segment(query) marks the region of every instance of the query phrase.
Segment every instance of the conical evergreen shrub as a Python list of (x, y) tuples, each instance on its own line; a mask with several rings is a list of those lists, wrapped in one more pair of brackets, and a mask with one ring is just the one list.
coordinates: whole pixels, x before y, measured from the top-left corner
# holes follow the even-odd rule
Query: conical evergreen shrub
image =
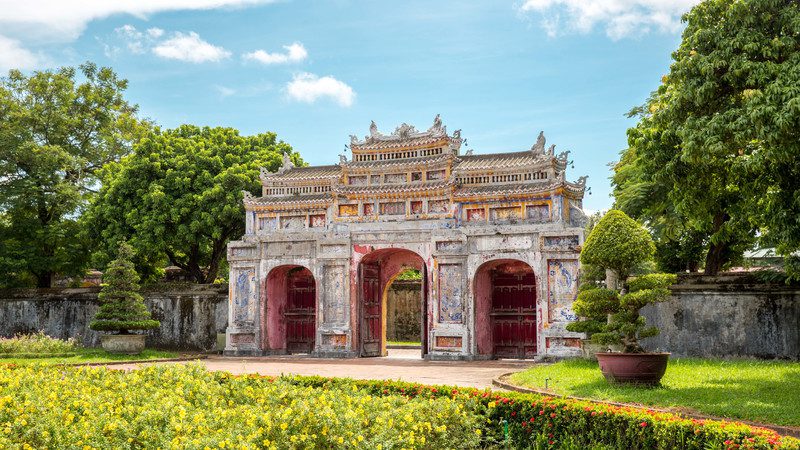
[(133, 251), (131, 246), (124, 242), (119, 247), (118, 256), (110, 265), (104, 275), (104, 285), (98, 296), (100, 303), (100, 308), (94, 319), (90, 324), (91, 329), (99, 331), (116, 331), (122, 334), (128, 334), (134, 330), (144, 330), (158, 328), (161, 322), (152, 319), (150, 314), (139, 291), (139, 277), (134, 268), (132, 261)]

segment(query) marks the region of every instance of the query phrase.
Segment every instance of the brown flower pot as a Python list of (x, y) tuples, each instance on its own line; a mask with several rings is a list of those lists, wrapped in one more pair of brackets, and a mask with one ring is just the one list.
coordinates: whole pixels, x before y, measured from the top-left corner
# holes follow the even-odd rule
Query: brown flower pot
[(647, 385), (658, 385), (666, 370), (670, 353), (596, 353), (601, 371), (608, 382)]
[(139, 354), (145, 349), (145, 335), (130, 334), (128, 335), (101, 335), (101, 344), (103, 349), (110, 353), (123, 354), (129, 354), (134, 355)]

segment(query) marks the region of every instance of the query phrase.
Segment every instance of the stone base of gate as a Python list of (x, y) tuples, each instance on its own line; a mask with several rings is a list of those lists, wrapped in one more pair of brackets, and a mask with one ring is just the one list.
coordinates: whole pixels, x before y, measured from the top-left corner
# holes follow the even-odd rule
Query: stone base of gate
[(345, 359), (358, 358), (359, 356), (358, 352), (344, 351), (315, 351), (310, 354), (310, 356), (318, 358), (328, 358)]
[(253, 357), (262, 356), (262, 351), (258, 350), (223, 350), (223, 356), (240, 357)]
[(429, 353), (424, 356), (424, 359), (428, 361), (486, 361), (494, 359), (489, 355), (479, 355), (457, 354)]

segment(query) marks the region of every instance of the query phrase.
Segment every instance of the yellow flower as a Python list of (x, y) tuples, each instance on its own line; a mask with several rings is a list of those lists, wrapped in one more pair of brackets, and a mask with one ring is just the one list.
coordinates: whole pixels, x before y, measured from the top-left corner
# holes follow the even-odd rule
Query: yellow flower
[(494, 401), (490, 402), (488, 404), (489, 409), (490, 408), (494, 408), (496, 406), (496, 402)]
[(482, 435), (482, 431), (480, 429), (476, 429), (475, 432), (476, 435), (480, 436)]
[(282, 431), (283, 430), (286, 430), (288, 428), (288, 424), (286, 423), (281, 423), (280, 427)]

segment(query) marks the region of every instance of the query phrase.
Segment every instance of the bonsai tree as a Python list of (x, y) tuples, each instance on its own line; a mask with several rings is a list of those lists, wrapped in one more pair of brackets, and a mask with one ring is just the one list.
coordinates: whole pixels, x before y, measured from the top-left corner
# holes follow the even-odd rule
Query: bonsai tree
[(568, 325), (569, 331), (590, 333), (592, 342), (607, 345), (622, 344), (626, 353), (640, 353), (645, 351), (638, 341), (643, 338), (656, 335), (659, 331), (654, 327), (647, 327), (644, 318), (638, 312), (648, 304), (663, 301), (669, 298), (668, 286), (676, 282), (676, 276), (671, 274), (650, 274), (641, 276), (627, 282), (631, 269), (651, 259), (655, 251), (655, 246), (648, 232), (639, 224), (621, 211), (611, 209), (598, 223), (587, 238), (580, 257), (582, 262), (613, 271), (622, 284), (622, 289), (617, 291), (616, 286), (599, 287), (590, 285), (581, 289), (573, 306), (574, 311), (581, 317), (581, 321)]
[[(652, 259), (655, 252), (655, 246), (649, 233), (641, 225), (619, 210), (610, 210), (598, 222), (587, 237), (580, 255), (581, 263), (595, 266), (612, 271), (618, 280), (624, 281), (630, 274), (632, 269), (644, 262)], [(607, 283), (607, 288), (616, 289), (615, 283)]]
[(113, 260), (104, 275), (104, 284), (98, 296), (100, 303), (100, 308), (94, 319), (90, 324), (90, 328), (97, 331), (113, 331), (122, 334), (129, 334), (134, 330), (144, 330), (158, 328), (161, 322), (151, 319), (151, 314), (147, 309), (143, 298), (139, 293), (139, 278), (132, 261), (133, 251), (131, 246), (124, 242), (119, 247), (117, 258)]

